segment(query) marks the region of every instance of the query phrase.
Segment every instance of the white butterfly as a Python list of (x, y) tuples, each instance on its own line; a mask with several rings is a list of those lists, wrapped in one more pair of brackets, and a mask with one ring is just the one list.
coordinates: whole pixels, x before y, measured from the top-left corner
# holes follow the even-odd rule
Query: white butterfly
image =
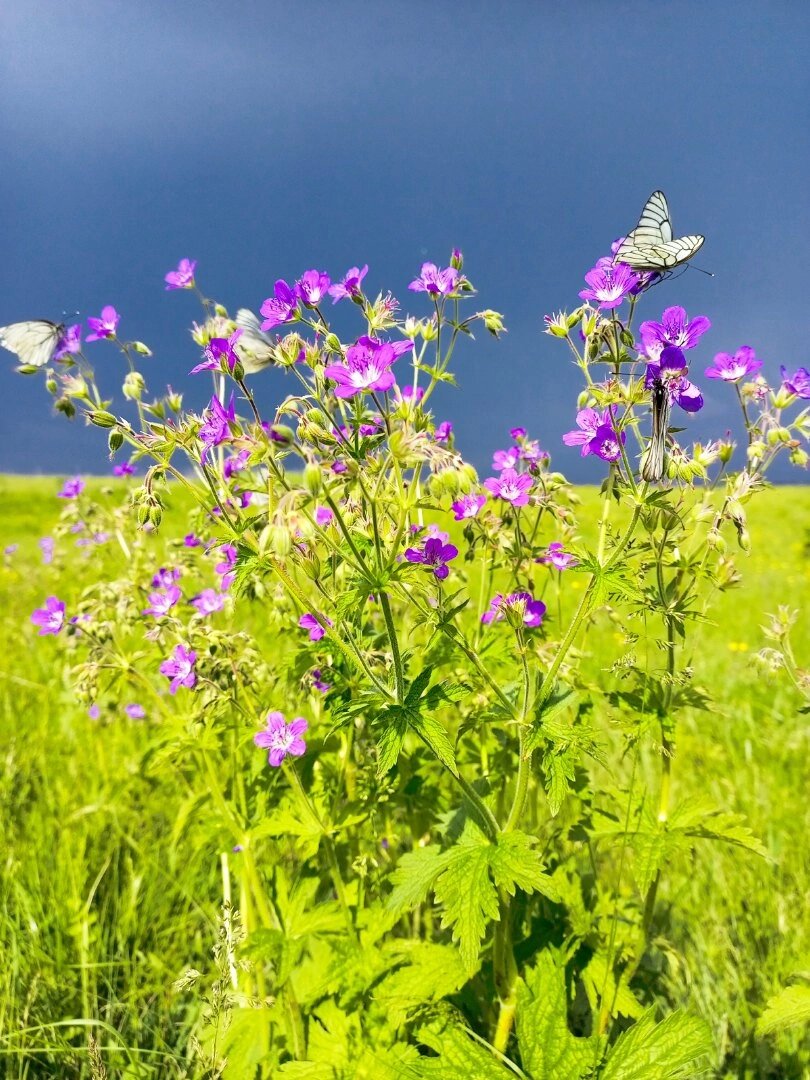
[(624, 239), (614, 258), (615, 263), (623, 263), (638, 271), (650, 271), (665, 273), (692, 258), (702, 246), (705, 238), (701, 235), (695, 234), (673, 239), (673, 231), (666, 198), (662, 191), (655, 191), (646, 202), (637, 226)]
[(0, 345), (16, 355), (22, 364), (41, 367), (50, 362), (63, 334), (65, 328), (63, 324), (57, 324), (47, 320), (36, 320), (14, 323), (0, 329)]
[(253, 374), (260, 371), (272, 363), (274, 359), (276, 342), (270, 335), (262, 331), (258, 317), (251, 310), (242, 308), (237, 311), (235, 320), (237, 328), (243, 331), (236, 343), (235, 348), (246, 374)]

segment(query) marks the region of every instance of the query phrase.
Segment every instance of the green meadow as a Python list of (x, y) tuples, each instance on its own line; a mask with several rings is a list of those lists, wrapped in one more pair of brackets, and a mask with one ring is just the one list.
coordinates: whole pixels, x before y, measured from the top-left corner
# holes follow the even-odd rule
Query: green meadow
[[(36, 541), (54, 530), (61, 509), (56, 478), (0, 478), (0, 549), (17, 544), (0, 566), (0, 831), (0, 1075), (16, 1078), (103, 1076), (86, 1051), (93, 1033), (111, 1078), (198, 1077), (190, 1046), (203, 1002), (172, 987), (187, 967), (209, 973), (223, 888), (219, 850), (182, 812), (189, 794), (155, 754), (159, 722), (125, 717), (126, 690), (119, 691), (123, 709), (91, 720), (69, 677), (72, 660), (64, 638), (38, 638), (29, 613), (53, 593), (68, 601), (90, 582), (114, 575), (124, 556), (116, 543), (71, 551), (63, 540), (55, 563), (45, 567)], [(709, 842), (669, 870), (660, 887), (659, 954), (667, 959), (657, 985), (667, 1008), (681, 1006), (706, 1018), (715, 1034), (719, 1077), (744, 1079), (810, 1076), (810, 1043), (800, 1027), (763, 1037), (754, 1028), (770, 997), (810, 968), (809, 750), (807, 703), (783, 673), (767, 674), (754, 658), (767, 643), (761, 627), (780, 604), (801, 610), (792, 639), (798, 665), (810, 669), (810, 487), (770, 489), (750, 503), (751, 554), (731, 550), (741, 581), (718, 596), (707, 621), (696, 626), (689, 640), (695, 684), (711, 696), (711, 708), (681, 714), (673, 774), (673, 798), (705, 795), (727, 810), (743, 814), (773, 860)], [(600, 613), (581, 646), (594, 682), (608, 683), (624, 630), (609, 610)], [(161, 533), (153, 539), (157, 567), (171, 540), (186, 531), (182, 505), (168, 508)], [(257, 603), (241, 600), (244, 618), (261, 639), (262, 611)], [(120, 501), (124, 485), (94, 481), (99, 498)], [(580, 489), (589, 522), (597, 520), (597, 492)], [(642, 760), (654, 788), (657, 764), (651, 754)], [(618, 746), (605, 717), (605, 742)], [(262, 644), (272, 654), (270, 634)]]

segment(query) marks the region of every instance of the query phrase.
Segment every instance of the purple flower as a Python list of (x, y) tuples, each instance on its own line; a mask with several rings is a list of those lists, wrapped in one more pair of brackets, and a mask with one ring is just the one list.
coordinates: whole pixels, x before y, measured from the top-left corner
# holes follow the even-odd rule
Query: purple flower
[(117, 477), (122, 477), (132, 475), (135, 473), (135, 468), (130, 462), (123, 462), (115, 465), (113, 468), (113, 475)]
[(282, 712), (271, 712), (267, 715), (265, 729), (254, 735), (254, 742), (256, 746), (269, 751), (268, 758), (269, 764), (274, 767), (280, 766), (287, 755), (300, 756), (304, 754), (306, 746), (302, 737), (308, 726), (307, 721), (299, 716), (287, 725)]
[(243, 329), (237, 329), (227, 338), (212, 338), (204, 349), (204, 360), (190, 371), (190, 375), (205, 370), (221, 370), (223, 359), (227, 362), (228, 370), (232, 373), (239, 358), (235, 351), (235, 346), (243, 333)]
[(611, 309), (618, 307), (626, 296), (639, 284), (639, 277), (625, 264), (621, 263), (614, 265), (607, 259), (599, 261), (595, 267), (584, 275), (589, 288), (578, 293), (581, 299), (589, 301), (598, 301), (598, 308)]
[(512, 468), (506, 468), (498, 478), (492, 477), (484, 481), (484, 487), (495, 497), (508, 502), (517, 507), (527, 505), (529, 501), (529, 492), (534, 484), (532, 478), (526, 474), (519, 474)]
[(307, 306), (313, 308), (320, 304), (324, 297), (330, 289), (331, 281), (330, 277), (324, 272), (312, 269), (305, 272), (295, 284), (295, 291), (302, 302)]
[(221, 575), (221, 579), (220, 586), (222, 591), (226, 591), (232, 583), (235, 575), (235, 567), (238, 553), (236, 548), (232, 545), (227, 543), (219, 547), (220, 552), (223, 556), (222, 561), (215, 566), (215, 571)]
[(72, 499), (76, 498), (81, 494), (85, 487), (85, 483), (80, 477), (76, 476), (65, 481), (63, 486), (57, 497), (65, 499)]
[(519, 447), (512, 447), (507, 450), (498, 450), (494, 452), (493, 456), (492, 467), (494, 471), (501, 472), (506, 469), (513, 469), (520, 459)]
[(336, 382), (335, 395), (339, 398), (350, 398), (367, 390), (380, 391), (387, 391), (394, 385), (395, 379), (391, 366), (398, 356), (413, 347), (412, 342), (384, 343), (367, 336), (362, 336), (357, 343), (346, 350), (345, 364), (339, 363), (330, 364), (324, 370), (324, 375)]
[(359, 296), (362, 291), (362, 282), (368, 271), (367, 263), (361, 269), (355, 266), (349, 269), (341, 280), (330, 287), (328, 291), (333, 298), (333, 304), (344, 298), (352, 299)]
[(317, 506), (314, 516), (317, 524), (322, 527), (325, 527), (331, 524), (334, 519), (334, 514), (330, 507)]
[(166, 616), (169, 612), (176, 604), (182, 595), (178, 586), (171, 586), (165, 589), (159, 589), (148, 595), (149, 605), (141, 614), (147, 615), (151, 615), (157, 618)]
[(440, 444), (445, 444), (449, 442), (453, 429), (452, 423), (448, 421), (444, 421), (436, 426), (434, 434), (435, 441)]
[(525, 428), (519, 426), (511, 429), (509, 433), (511, 438), (518, 440), (526, 437), (527, 432)]
[(426, 540), (422, 549), (410, 548), (405, 551), (405, 557), (409, 562), (422, 564), (430, 568), (437, 579), (442, 581), (448, 577), (449, 570), (446, 564), (456, 558), (458, 554), (458, 550), (453, 544), (444, 543), (439, 537), (432, 537)]
[(61, 631), (65, 621), (65, 604), (53, 595), (46, 599), (44, 608), (36, 609), (31, 615), (31, 622), (40, 627), (39, 636), (51, 634), (56, 635)]
[(189, 533), (184, 538), (184, 546), (187, 548), (196, 548), (202, 546), (202, 541), (193, 533)]
[(94, 703), (89, 706), (87, 713), (88, 717), (96, 721), (100, 716), (101, 712), (99, 705)]
[(475, 517), (487, 501), (487, 496), (482, 494), (470, 494), (464, 495), (450, 505), (454, 513), (454, 517), (457, 521)]
[(753, 349), (747, 346), (742, 346), (733, 356), (722, 352), (715, 355), (713, 364), (705, 369), (705, 376), (712, 379), (720, 379), (730, 382), (736, 382), (743, 377), (758, 372), (762, 366), (762, 361), (757, 359)]
[(117, 327), (121, 317), (113, 306), (107, 305), (102, 309), (100, 318), (88, 317), (87, 322), (92, 332), (87, 334), (86, 341), (91, 341), (115, 338)]
[(154, 575), (151, 581), (152, 587), (165, 588), (172, 587), (177, 580), (181, 577), (181, 569), (178, 567), (161, 567)]
[(3, 550), (5, 556), (9, 557), (15, 553), (18, 549), (19, 544), (13, 543), (6, 546)]
[(180, 260), (176, 270), (168, 272), (164, 278), (166, 291), (193, 288), (194, 284), (194, 277), (197, 261), (184, 258)]
[(200, 615), (205, 616), (209, 615), (221, 610), (224, 606), (224, 598), (221, 593), (211, 588), (206, 588), (190, 601)]
[(265, 300), (261, 307), (261, 313), (265, 318), (261, 326), (261, 330), (267, 330), (291, 321), (297, 312), (298, 298), (296, 292), (282, 278), (275, 282), (274, 296)]
[(43, 563), (47, 565), (53, 562), (55, 542), (52, 537), (43, 537), (38, 542), (42, 555)]
[(125, 706), (124, 711), (129, 718), (135, 720), (140, 720), (145, 718), (146, 714), (144, 707), (137, 703), (130, 703)]
[(178, 644), (175, 648), (171, 657), (163, 661), (159, 669), (161, 674), (171, 679), (170, 692), (174, 695), (181, 686), (191, 689), (195, 685), (197, 678), (195, 671), (195, 666), (197, 655), (195, 651)]
[(58, 360), (69, 354), (75, 354), (79, 352), (81, 348), (81, 337), (82, 329), (81, 324), (76, 324), (65, 329), (62, 334), (53, 355), (53, 360)]
[[(612, 424), (610, 410), (600, 413), (591, 407), (577, 412), (576, 420), (579, 430), (571, 431), (563, 435), (563, 442), (568, 446), (582, 445), (581, 456), (587, 456), (592, 452), (604, 460), (614, 461), (620, 456), (618, 437)], [(623, 432), (621, 438), (622, 445), (627, 439)], [(615, 452), (615, 456), (607, 456)]]
[(549, 543), (546, 553), (535, 560), (538, 563), (551, 566), (560, 571), (564, 570), (577, 565), (577, 561), (574, 556), (564, 551), (562, 543), (558, 541)]
[(203, 446), (203, 451), (201, 455), (201, 462), (205, 463), (206, 456), (211, 448), (220, 444), (231, 436), (230, 425), (235, 422), (234, 396), (232, 392), (227, 410), (216, 396), (212, 396), (208, 409), (204, 415), (202, 424), (198, 432), (198, 437)]
[(323, 680), (321, 669), (313, 669), (310, 673), (310, 677), (313, 688), (316, 689), (322, 693), (326, 693), (331, 689), (331, 685)]
[(541, 448), (537, 440), (527, 440), (520, 448), (520, 455), (521, 459), (532, 464), (536, 464), (542, 461), (548, 461), (550, 454)]
[(455, 290), (460, 280), (459, 272), (455, 268), (451, 267), (439, 270), (435, 263), (426, 262), (421, 267), (420, 276), (409, 284), (409, 290), (417, 292), (425, 292), (433, 297), (449, 295)]
[(810, 371), (800, 366), (793, 375), (789, 376), (785, 367), (781, 365), (780, 372), (783, 387), (790, 393), (802, 399), (810, 399)]
[(315, 642), (321, 640), (325, 635), (326, 631), (322, 623), (326, 623), (330, 627), (334, 626), (332, 622), (327, 616), (321, 616), (317, 618), (310, 613), (305, 613), (298, 619), (298, 626), (309, 631), (309, 640)]
[(700, 338), (711, 326), (710, 320), (704, 316), (698, 316), (689, 321), (684, 308), (676, 306), (665, 309), (660, 322), (648, 321), (643, 322), (639, 329), (644, 352), (651, 361), (658, 361), (663, 347), (674, 346), (688, 351), (696, 346)]
[(699, 389), (686, 378), (688, 369), (685, 357), (681, 349), (673, 346), (667, 346), (662, 349), (659, 361), (648, 363), (646, 368), (645, 387), (650, 390), (656, 381), (662, 382), (667, 386), (671, 404), (677, 403), (685, 411), (692, 413), (700, 410), (703, 405), (703, 399)]
[(540, 600), (536, 600), (527, 592), (517, 592), (505, 596), (498, 594), (493, 598), (488, 609), (481, 617), (481, 622), (487, 624), (496, 621), (500, 621), (512, 610), (522, 617), (521, 622), (528, 627), (536, 627), (541, 625), (547, 606)]
[(250, 456), (250, 451), (246, 449), (236, 454), (230, 456), (225, 459), (223, 471), (226, 479), (231, 478), (234, 474), (244, 470), (247, 466)]
[(414, 388), (411, 383), (400, 390), (400, 395), (403, 400), (408, 401), (414, 399), (417, 403), (421, 401), (424, 396), (424, 388), (420, 387)]

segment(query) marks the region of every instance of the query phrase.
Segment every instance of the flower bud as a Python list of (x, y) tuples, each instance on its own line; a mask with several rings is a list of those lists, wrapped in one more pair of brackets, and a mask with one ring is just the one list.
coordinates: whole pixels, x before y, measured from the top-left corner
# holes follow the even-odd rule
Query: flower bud
[(438, 332), (437, 325), (434, 318), (423, 320), (421, 324), (421, 335), (424, 341), (429, 342), (436, 340)]
[(506, 333), (502, 314), (490, 309), (478, 313), (478, 317), (482, 319), (486, 328), (491, 334), (497, 338), (502, 333)]
[(722, 555), (727, 549), (727, 545), (725, 540), (717, 529), (711, 529), (708, 533), (706, 539), (707, 546), (711, 549), (718, 550)]
[(144, 343), (139, 341), (135, 341), (130, 344), (134, 351), (140, 355), (147, 357), (151, 357), (153, 355), (152, 350)]
[(62, 413), (71, 420), (76, 415), (76, 409), (74, 403), (67, 397), (63, 396), (56, 400), (54, 407), (57, 411)]
[(283, 446), (290, 446), (294, 441), (295, 436), (292, 429), (284, 425), (277, 425), (270, 426), (270, 438), (273, 443)]
[(127, 400), (134, 401), (140, 401), (146, 386), (144, 378), (138, 371), (131, 371), (125, 377), (122, 389), (124, 395)]
[(155, 505), (148, 508), (148, 522), (154, 529), (158, 529), (162, 520), (162, 507)]
[(218, 317), (223, 318), (228, 318), (228, 312), (226, 307), (219, 303), (215, 303), (214, 307), (215, 313)]
[(718, 452), (719, 460), (724, 464), (728, 464), (733, 456), (734, 447), (734, 443), (730, 441), (722, 441), (718, 443)]
[(304, 486), (311, 496), (315, 496), (321, 491), (323, 480), (321, 468), (317, 463), (311, 462), (304, 467), (303, 481)]
[(319, 579), (321, 572), (321, 562), (318, 556), (313, 550), (309, 549), (302, 556), (300, 560), (300, 564), (303, 571), (311, 580), (316, 581)]
[[(228, 368), (225, 373), (229, 371), (233, 378), (238, 382), (242, 382), (245, 377), (245, 371), (244, 366), (241, 360), (237, 359), (232, 370)], [(226, 367), (227, 368), (227, 361), (225, 361)]]
[(634, 337), (631, 331), (625, 328), (623, 328), (620, 333), (620, 340), (623, 345), (627, 347), (634, 347)]
[(327, 351), (334, 353), (342, 354), (342, 345), (338, 336), (331, 332), (326, 335), (324, 341), (324, 345)]
[(775, 409), (780, 410), (787, 408), (795, 400), (795, 396), (782, 385), (777, 391), (771, 391), (771, 397), (772, 403)]
[(108, 445), (111, 457), (123, 445), (124, 439), (123, 433), (117, 429), (111, 429), (108, 438)]
[(53, 395), (57, 394), (58, 386), (56, 380), (51, 374), (46, 380), (46, 383), (45, 383), (47, 391)]
[(579, 410), (587, 408), (590, 397), (590, 390), (584, 389), (579, 394), (577, 400), (577, 409)]
[(738, 529), (738, 542), (741, 549), (747, 553), (750, 553), (751, 548), (750, 535), (747, 529), (743, 527)]
[(18, 365), (15, 370), (19, 374), (28, 375), (37, 374), (40, 369), (37, 365), (24, 364), (22, 365)]
[(269, 524), (264, 529), (259, 540), (259, 553), (271, 552), (280, 557), (288, 556), (292, 548), (292, 536), (289, 529), (285, 525)]
[(453, 248), (450, 259), (450, 266), (457, 270), (461, 271), (463, 268), (463, 254), (459, 248)]
[(810, 460), (810, 456), (803, 448), (795, 448), (789, 455), (789, 459), (792, 464), (801, 467), (806, 468)]
[(112, 428), (118, 423), (117, 418), (111, 413), (105, 410), (91, 410), (88, 414), (88, 418), (89, 422), (102, 428)]

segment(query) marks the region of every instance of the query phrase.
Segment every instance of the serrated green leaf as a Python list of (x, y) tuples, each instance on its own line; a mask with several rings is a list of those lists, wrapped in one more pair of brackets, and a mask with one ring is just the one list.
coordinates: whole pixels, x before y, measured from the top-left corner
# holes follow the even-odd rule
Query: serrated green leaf
[(611, 1007), (609, 1015), (637, 1018), (643, 1014), (644, 1008), (629, 988), (624, 977), (620, 977), (618, 987), (613, 971), (608, 969), (607, 961), (603, 953), (597, 952), (591, 958), (582, 972), (582, 981), (591, 1006), (594, 1011), (605, 1001)]
[(411, 725), (429, 747), (454, 775), (458, 775), (454, 749), (442, 724), (430, 715), (416, 714), (409, 719)]
[(514, 895), (516, 887), (528, 892), (536, 891), (556, 902), (560, 902), (560, 896), (552, 880), (543, 870), (543, 865), (539, 855), (533, 848), (536, 839), (520, 831), (500, 832), (497, 837), (497, 843), (488, 847), (489, 860), (497, 886), (504, 888), (510, 895)]
[(387, 774), (396, 762), (399, 756), (408, 726), (408, 720), (404, 710), (392, 707), (384, 714), (384, 721), (385, 725), (377, 741), (378, 760), (377, 765), (377, 777), (380, 778)]
[(791, 1027), (810, 1025), (810, 986), (799, 984), (784, 988), (768, 1000), (765, 1010), (757, 1022), (756, 1033), (761, 1036), (775, 1033)]
[(525, 981), (518, 982), (516, 1028), (523, 1067), (529, 1072), (533, 1080), (579, 1080), (587, 1074), (593, 1064), (594, 1049), (592, 1040), (575, 1037), (568, 1028), (564, 963), (557, 950), (545, 949), (536, 956), (536, 965), (526, 972)]
[(432, 669), (430, 668), (423, 671), (413, 680), (408, 689), (405, 699), (405, 706), (414, 706), (418, 703), (429, 683), (432, 675)]
[(374, 997), (384, 1009), (390, 1021), (396, 1026), (405, 1022), (408, 1012), (416, 1006), (426, 1003), (434, 1003), (460, 989), (467, 981), (469, 977), (457, 949), (451, 946), (422, 942), (397, 943), (394, 954), (403, 956), (407, 962), (382, 980), (375, 989)]
[[(477, 967), (479, 950), (488, 922), (499, 919), (499, 909), (497, 891), (490, 877), (491, 844), (479, 833), (482, 843), (460, 843), (450, 850), (450, 861), (434, 885), (435, 897), (443, 907), (442, 928), (452, 928), (453, 940), (459, 943), (460, 954), (466, 970), (472, 975)], [(465, 834), (469, 831), (469, 822)]]
[(515, 1080), (516, 1072), (500, 1062), (492, 1050), (472, 1039), (463, 1028), (455, 1024), (448, 1024), (442, 1028), (431, 1027), (420, 1029), (419, 1039), (437, 1053), (438, 1057), (422, 1057), (417, 1067), (419, 1076), (425, 1080), (494, 1080)]
[(323, 1062), (303, 1061), (292, 1061), (284, 1064), (277, 1071), (277, 1075), (296, 1080), (336, 1080), (335, 1070), (329, 1065)]
[(552, 817), (558, 814), (574, 780), (574, 767), (566, 754), (552, 754), (546, 755), (543, 762), (545, 775), (544, 780), (549, 811)]
[(424, 902), (438, 875), (445, 869), (451, 856), (451, 852), (442, 852), (438, 846), (431, 845), (423, 848), (417, 848), (401, 857), (396, 868), (391, 876), (391, 880), (395, 887), (386, 906), (388, 911), (398, 916)]
[(230, 1023), (224, 1035), (223, 1048), (226, 1064), (223, 1073), (223, 1080), (253, 1080), (258, 1065), (268, 1051), (269, 1025), (273, 1018), (273, 1010), (265, 1008), (240, 1008), (233, 1011)]
[(657, 1025), (652, 1011), (648, 1010), (635, 1025), (622, 1033), (608, 1054), (600, 1080), (695, 1080), (702, 1070), (699, 1063), (714, 1051), (711, 1030), (703, 1020), (678, 1011), (673, 1012)]

